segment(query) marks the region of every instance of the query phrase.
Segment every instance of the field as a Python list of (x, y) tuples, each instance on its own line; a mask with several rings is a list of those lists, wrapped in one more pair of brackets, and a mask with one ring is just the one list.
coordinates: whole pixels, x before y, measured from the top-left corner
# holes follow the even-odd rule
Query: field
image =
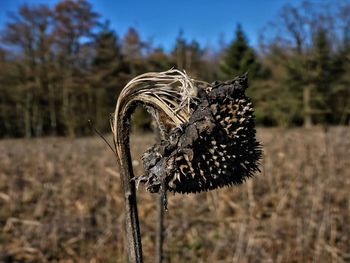
[[(264, 146), (264, 154), (261, 172), (241, 186), (221, 189), (216, 191), (195, 195), (168, 195), (169, 205), (166, 214), (165, 262), (350, 262), (350, 128), (333, 127), (328, 129), (318, 128), (308, 129), (258, 129), (258, 136)], [(99, 137), (90, 137), (78, 139), (57, 138), (6, 140), (0, 141), (0, 262), (126, 262), (123, 241), (123, 219), (120, 181), (113, 154)], [(156, 196), (145, 192), (141, 185), (138, 192), (139, 209), (145, 262), (154, 262), (154, 245)], [(133, 164), (137, 175), (142, 174), (142, 164), (139, 158), (143, 151), (153, 143), (153, 135), (132, 135)]]

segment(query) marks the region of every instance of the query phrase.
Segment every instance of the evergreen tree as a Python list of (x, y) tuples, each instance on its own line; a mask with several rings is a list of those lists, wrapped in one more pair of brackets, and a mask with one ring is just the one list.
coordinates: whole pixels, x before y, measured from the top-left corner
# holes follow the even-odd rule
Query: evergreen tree
[[(342, 44), (337, 52), (335, 53), (333, 61), (333, 73), (336, 77), (334, 82), (332, 86), (330, 100), (332, 101), (331, 105), (332, 109), (332, 113), (335, 115), (334, 120), (336, 124), (345, 124), (350, 123), (350, 28), (346, 27), (344, 31), (343, 40)], [(350, 7), (349, 12), (350, 14)]]
[(249, 71), (249, 75), (250, 79), (254, 79), (262, 77), (264, 74), (263, 69), (260, 63), (258, 61), (254, 49), (250, 47), (241, 26), (238, 23), (236, 30), (234, 39), (224, 52), (222, 59), (220, 64), (219, 75), (222, 79), (230, 79), (234, 77), (242, 74)]
[(313, 44), (312, 48), (310, 52), (310, 59), (308, 62), (308, 71), (304, 72), (304, 74), (308, 75), (308, 81), (313, 95), (310, 102), (314, 118), (317, 122), (323, 121), (327, 118), (327, 122), (332, 122), (332, 115), (330, 114), (332, 110), (331, 88), (334, 76), (333, 71), (333, 67), (331, 49), (331, 45), (326, 30), (322, 28), (319, 28), (314, 35), (313, 40)]

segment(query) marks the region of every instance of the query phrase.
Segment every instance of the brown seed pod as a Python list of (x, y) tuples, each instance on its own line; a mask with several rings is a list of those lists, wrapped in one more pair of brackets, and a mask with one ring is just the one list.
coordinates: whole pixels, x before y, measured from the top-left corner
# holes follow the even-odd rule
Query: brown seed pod
[(247, 76), (243, 75), (227, 82), (216, 82), (209, 86), (197, 86), (198, 92), (189, 105), (191, 114), (189, 120), (165, 133), (163, 139), (144, 153), (143, 160), (145, 174), (137, 179), (144, 183), (150, 192), (168, 191), (180, 193), (193, 193), (215, 189), (228, 185), (239, 184), (259, 170), (259, 162), (262, 152), (260, 143), (257, 142), (252, 104), (251, 100), (244, 94), (247, 87)]

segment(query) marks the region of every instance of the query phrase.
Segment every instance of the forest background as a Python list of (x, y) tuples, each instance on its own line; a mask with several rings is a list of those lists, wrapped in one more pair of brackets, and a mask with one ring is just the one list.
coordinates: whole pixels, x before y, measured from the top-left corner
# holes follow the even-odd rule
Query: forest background
[[(279, 126), (344, 125), (349, 123), (350, 115), (350, 3), (346, 1), (304, 1), (295, 5), (291, 2), (282, 7), (278, 13), (272, 16), (270, 23), (262, 26), (258, 46), (250, 46), (242, 24), (232, 25), (232, 36), (226, 36), (229, 41), (218, 44), (215, 48), (201, 45), (196, 39), (186, 39), (185, 34), (186, 30), (181, 28), (169, 51), (154, 45), (151, 40), (142, 39), (137, 29), (130, 27), (125, 34), (121, 35), (111, 27), (109, 22), (94, 10), (93, 5), (85, 0), (61, 0), (54, 5), (26, 3), (20, 6), (17, 11), (8, 15), (1, 29), (0, 46), (0, 137), (80, 136), (92, 134), (88, 119), (99, 131), (108, 132), (110, 115), (114, 110), (118, 95), (123, 87), (131, 78), (148, 71), (164, 71), (173, 67), (184, 70), (194, 78), (211, 82), (215, 80), (227, 80), (249, 71), (250, 94), (255, 104), (257, 124), (265, 126)], [(137, 110), (134, 120), (135, 127), (145, 129), (150, 127), (150, 117), (142, 110)]]

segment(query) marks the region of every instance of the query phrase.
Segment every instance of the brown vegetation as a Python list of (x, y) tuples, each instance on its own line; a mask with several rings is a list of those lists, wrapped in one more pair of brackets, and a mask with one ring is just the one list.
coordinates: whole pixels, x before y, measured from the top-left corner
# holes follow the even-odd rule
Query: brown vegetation
[[(258, 136), (264, 145), (263, 172), (239, 187), (233, 187), (196, 195), (169, 195), (169, 209), (165, 216), (166, 235), (165, 242), (165, 262), (348, 262), (350, 258), (350, 204), (349, 200), (350, 180), (350, 137), (349, 128), (331, 128), (327, 131), (316, 129), (302, 130), (259, 129)], [(123, 239), (122, 208), (122, 199), (119, 176), (113, 155), (100, 139), (92, 137), (79, 139), (50, 138), (30, 140), (5, 140), (0, 142), (0, 261), (46, 262), (54, 260), (69, 262), (77, 261), (88, 262), (125, 262)], [(145, 262), (154, 262), (154, 245), (156, 196), (139, 189), (139, 209)], [(144, 150), (152, 144), (152, 135), (132, 136), (133, 163), (137, 176), (143, 172), (139, 158)]]

